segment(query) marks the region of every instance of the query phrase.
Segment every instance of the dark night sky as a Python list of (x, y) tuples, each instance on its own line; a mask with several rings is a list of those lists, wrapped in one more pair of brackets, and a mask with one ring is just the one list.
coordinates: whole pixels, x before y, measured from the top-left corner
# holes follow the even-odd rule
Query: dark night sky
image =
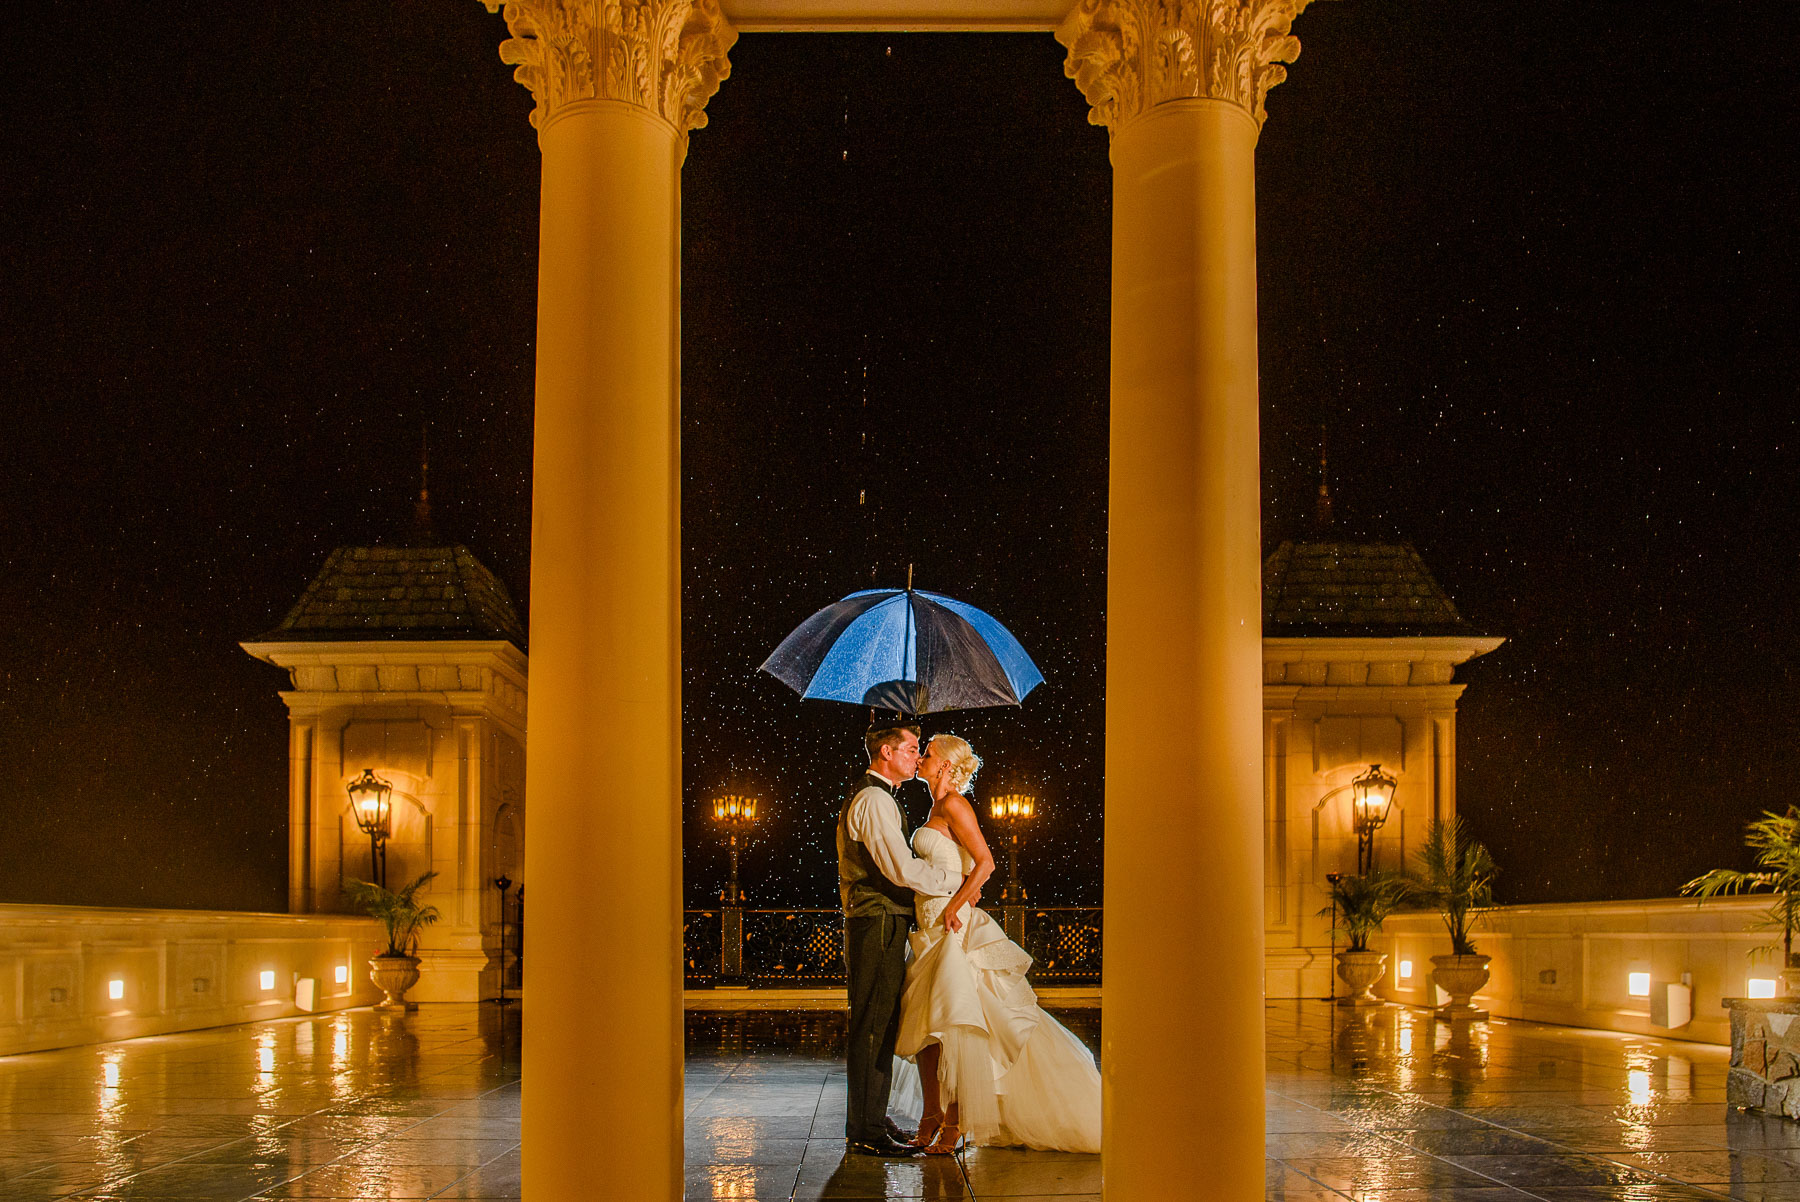
[[(1265, 537), (1305, 532), (1321, 423), (1331, 428), (1334, 495), (1352, 531), (1413, 541), (1466, 612), (1509, 644), (1463, 671), (1459, 788), (1464, 812), (1501, 861), (1506, 901), (1663, 895), (1705, 866), (1740, 863), (1741, 823), (1789, 800), (1799, 768), (1795, 391), (1799, 103), (1784, 48), (1800, 39), (1800, 6), (1333, 0), (1296, 23), (1306, 52), (1271, 98), (1258, 160)], [(495, 55), (504, 27), (473, 1), (316, 2), (305, 5), (54, 5), (9, 8), (0, 180), (7, 249), (0, 277), (0, 631), (0, 901), (281, 908), (286, 894), (283, 679), (234, 645), (274, 623), (334, 546), (403, 532), (420, 423), (430, 422), (439, 530), (472, 546), (526, 602), (538, 167), (526, 94)], [(744, 864), (753, 901), (831, 904), (827, 817), (856, 753), (849, 707), (799, 703), (753, 667), (814, 607), (917, 563), (920, 582), (990, 608), (1022, 638), (1050, 679), (1022, 710), (959, 715), (947, 723), (993, 757), (987, 787), (1032, 777), (1048, 803), (1027, 879), (1040, 901), (1099, 901), (1109, 193), (1106, 149), (1049, 36), (744, 36), (683, 180), (686, 748), (690, 804), (726, 785), (762, 791), (774, 816)], [(700, 823), (690, 826), (689, 901), (717, 890), (721, 857)]]

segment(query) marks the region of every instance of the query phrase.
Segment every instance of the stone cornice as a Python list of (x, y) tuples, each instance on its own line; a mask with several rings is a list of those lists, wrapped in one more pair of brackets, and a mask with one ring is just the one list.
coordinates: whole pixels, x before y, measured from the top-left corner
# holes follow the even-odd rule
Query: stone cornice
[(511, 37), (499, 47), (502, 61), (515, 66), (515, 79), (530, 90), (538, 102), (529, 119), (540, 131), (571, 104), (606, 99), (635, 105), (671, 124), (680, 138), (706, 124), (705, 105), (731, 71), (727, 55), (738, 35), (715, 0), (481, 0), (490, 12), (503, 11)]
[(1134, 118), (1165, 102), (1192, 99), (1218, 100), (1237, 105), (1260, 126), (1266, 118), (1265, 99), (1268, 89), (1287, 77), (1284, 65), (1298, 57), (1301, 43), (1290, 32), (1291, 22), (1310, 0), (1080, 0), (1055, 33), (1067, 50), (1065, 71), (1091, 104), (1090, 123), (1107, 126), (1114, 135)]
[(373, 642), (275, 642), (239, 644), (251, 655), (288, 671), (294, 689), (281, 695), (294, 715), (308, 715), (340, 705), (381, 703), (410, 704), (434, 702), (462, 710), (483, 711), (523, 732), (528, 685), (526, 656), (506, 641), (393, 641)]
[(1405, 636), (1356, 638), (1266, 637), (1262, 640), (1264, 662), (1292, 663), (1305, 661), (1439, 663), (1455, 666), (1496, 649), (1505, 642), (1505, 638), (1488, 636)]
[(1454, 689), (1451, 700), (1464, 688), (1460, 685), (1450, 686), (1456, 666), (1498, 648), (1505, 639), (1473, 636), (1421, 636), (1384, 638), (1263, 638), (1264, 684), (1300, 685), (1315, 690), (1321, 687), (1382, 687), (1414, 689), (1447, 686)]

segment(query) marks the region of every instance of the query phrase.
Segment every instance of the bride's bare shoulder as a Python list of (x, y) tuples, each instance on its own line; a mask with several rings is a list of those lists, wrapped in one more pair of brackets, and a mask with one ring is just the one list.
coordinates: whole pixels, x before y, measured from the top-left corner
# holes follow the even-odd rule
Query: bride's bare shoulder
[(975, 812), (972, 802), (966, 795), (958, 793), (952, 793), (939, 803), (940, 807), (945, 811), (947, 816), (953, 814), (964, 817), (973, 817)]
[(978, 827), (976, 811), (970, 799), (964, 795), (954, 794), (939, 803), (952, 835), (960, 843), (964, 841), (958, 828)]

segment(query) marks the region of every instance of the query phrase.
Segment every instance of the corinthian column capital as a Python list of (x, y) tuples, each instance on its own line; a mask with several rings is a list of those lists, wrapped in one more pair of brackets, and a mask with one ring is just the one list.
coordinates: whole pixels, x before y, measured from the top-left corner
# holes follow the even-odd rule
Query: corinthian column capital
[(516, 66), (515, 79), (532, 91), (537, 103), (529, 118), (533, 126), (542, 129), (570, 104), (586, 100), (614, 100), (636, 105), (672, 124), (680, 137), (706, 124), (705, 105), (731, 71), (727, 53), (738, 37), (715, 0), (481, 0), (490, 12), (503, 10), (511, 37), (499, 47), (502, 61)]
[(1297, 58), (1301, 45), (1290, 33), (1291, 22), (1310, 0), (1081, 0), (1059, 28), (1055, 37), (1068, 49), (1064, 70), (1091, 103), (1090, 123), (1107, 126), (1113, 132), (1160, 103), (1186, 99), (1219, 99), (1239, 106), (1261, 126), (1266, 117), (1264, 99), (1269, 88), (1287, 78), (1283, 64)]

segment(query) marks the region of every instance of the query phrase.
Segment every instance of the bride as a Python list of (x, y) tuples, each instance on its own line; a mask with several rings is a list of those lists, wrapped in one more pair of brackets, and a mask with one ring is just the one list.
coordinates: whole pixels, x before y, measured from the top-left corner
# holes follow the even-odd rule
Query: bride
[[(1033, 960), (986, 913), (970, 905), (995, 866), (966, 793), (981, 762), (966, 741), (952, 734), (933, 737), (916, 773), (934, 798), (930, 818), (913, 836), (916, 855), (965, 880), (953, 897), (915, 895), (916, 921), (902, 1002), (897, 1054), (917, 1063), (925, 1103), (916, 1141), (929, 1154), (950, 1155), (965, 1134), (970, 1144), (1098, 1153), (1101, 1140), (1101, 1082), (1092, 1054), (1080, 1040), (1040, 1007), (1025, 974)], [(943, 919), (969, 908), (959, 931), (948, 932)]]

